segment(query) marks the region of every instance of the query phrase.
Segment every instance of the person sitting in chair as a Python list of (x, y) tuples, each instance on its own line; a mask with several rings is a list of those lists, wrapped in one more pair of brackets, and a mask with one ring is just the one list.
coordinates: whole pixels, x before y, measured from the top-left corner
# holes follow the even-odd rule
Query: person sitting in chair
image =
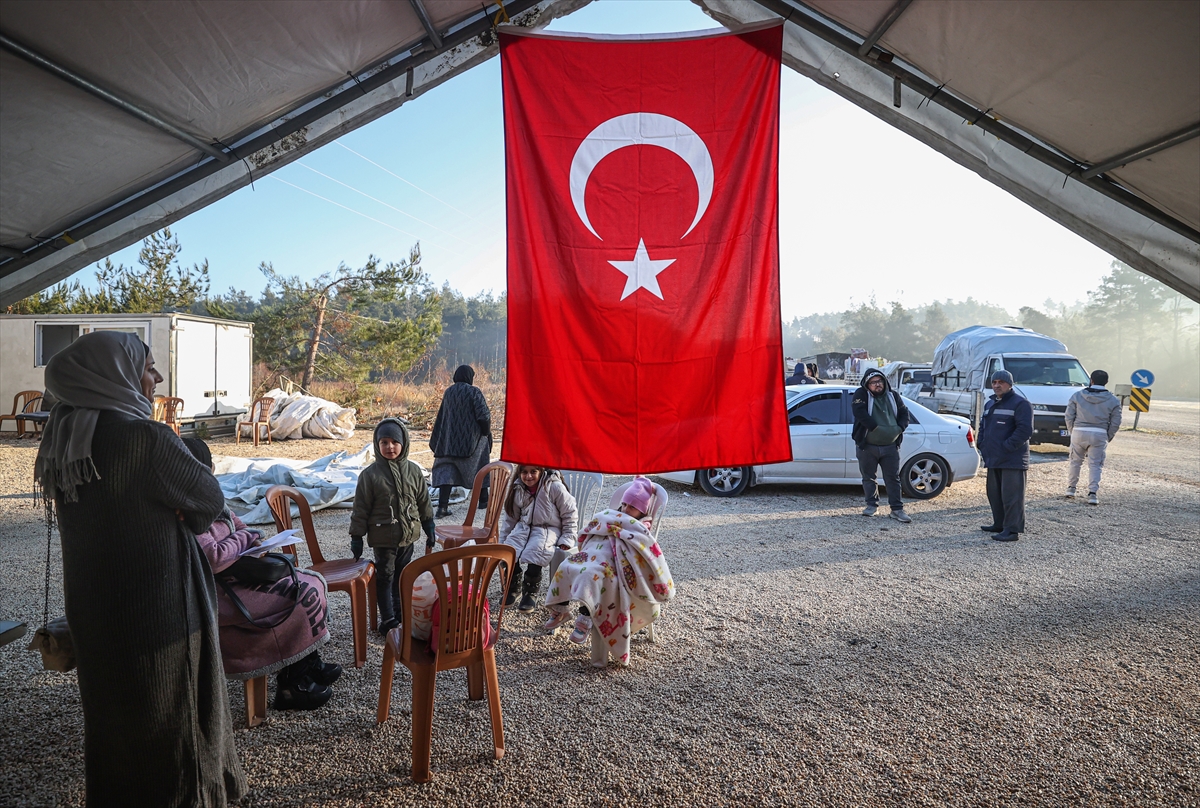
[(605, 509), (597, 513), (579, 536), (577, 551), (565, 559), (554, 574), (546, 599), (547, 606), (560, 605), (560, 613), (570, 601), (580, 601), (582, 605), (570, 640), (583, 643), (594, 623), (609, 647), (609, 652), (621, 664), (628, 664), (630, 638), (658, 618), (662, 604), (673, 598), (675, 589), (666, 559), (650, 531), (647, 517), (654, 492), (653, 482), (644, 477), (637, 477), (623, 495), (619, 509)]

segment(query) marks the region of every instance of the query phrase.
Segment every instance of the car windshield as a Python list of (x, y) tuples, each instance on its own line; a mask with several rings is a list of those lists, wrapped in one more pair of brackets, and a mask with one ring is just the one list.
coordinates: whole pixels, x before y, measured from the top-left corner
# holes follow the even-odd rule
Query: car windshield
[(1077, 359), (1073, 358), (1028, 357), (1024, 358), (1004, 357), (1004, 366), (1013, 376), (1015, 384), (1024, 384), (1062, 386), (1075, 386), (1086, 387), (1090, 382), (1087, 374)]

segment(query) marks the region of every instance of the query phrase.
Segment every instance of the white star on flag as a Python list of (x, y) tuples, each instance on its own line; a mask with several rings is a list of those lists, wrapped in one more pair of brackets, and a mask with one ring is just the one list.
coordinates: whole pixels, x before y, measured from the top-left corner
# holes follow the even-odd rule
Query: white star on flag
[(644, 288), (659, 298), (664, 299), (657, 280), (657, 275), (673, 263), (676, 259), (654, 260), (650, 259), (643, 240), (640, 239), (633, 261), (612, 261), (608, 262), (627, 276), (627, 281), (622, 294), (621, 301), (625, 299), (640, 288)]

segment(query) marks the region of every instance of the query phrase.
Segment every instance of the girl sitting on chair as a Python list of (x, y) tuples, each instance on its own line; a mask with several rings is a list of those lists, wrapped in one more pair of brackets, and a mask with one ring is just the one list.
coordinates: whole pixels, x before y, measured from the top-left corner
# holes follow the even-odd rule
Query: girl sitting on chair
[[(505, 499), (500, 519), (498, 541), (516, 548), (517, 563), (511, 575), (505, 606), (513, 604), (520, 586), (522, 595), (518, 610), (525, 613), (535, 611), (544, 568), (551, 563), (557, 545), (573, 541), (578, 519), (576, 501), (565, 485), (559, 471), (518, 463)], [(527, 565), (522, 576), (522, 563)]]
[(650, 531), (648, 516), (654, 485), (644, 477), (637, 477), (625, 492), (618, 510), (605, 509), (597, 513), (580, 535), (578, 550), (564, 559), (550, 582), (547, 602), (560, 616), (567, 614), (566, 603), (579, 600), (582, 605), (570, 639), (579, 644), (586, 640), (594, 621), (611, 654), (621, 664), (628, 664), (630, 637), (658, 618), (662, 604), (674, 597), (674, 586), (666, 559)]

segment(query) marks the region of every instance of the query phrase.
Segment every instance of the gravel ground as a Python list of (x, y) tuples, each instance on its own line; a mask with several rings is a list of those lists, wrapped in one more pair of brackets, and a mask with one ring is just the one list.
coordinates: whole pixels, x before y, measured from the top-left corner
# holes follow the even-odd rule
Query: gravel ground
[[(1195, 403), (1156, 402), (1137, 433), (1124, 431), (1112, 445), (1099, 508), (1063, 499), (1066, 452), (1056, 447), (1036, 452), (1028, 492), (1030, 532), (1013, 545), (990, 542), (977, 528), (987, 520), (983, 479), (960, 482), (932, 501), (910, 503), (913, 525), (863, 518), (855, 488), (760, 487), (729, 501), (674, 484), (661, 537), (679, 592), (663, 615), (657, 644), (636, 641), (631, 667), (593, 670), (585, 648), (537, 632), (541, 617), (506, 613), (499, 658), (507, 753), (503, 762), (490, 760), (487, 705), (466, 701), (465, 674), (441, 673), (435, 711), (432, 784), (410, 783), (409, 676), (398, 667), (390, 721), (375, 727), (382, 645), (373, 638), (366, 668), (347, 670), (328, 706), (307, 715), (271, 712), (267, 724), (246, 730), (240, 683), (230, 682), (230, 702), (251, 790), (241, 805), (690, 805), (1196, 805), (1200, 803), (1200, 412)], [(82, 805), (82, 725), (76, 676), (45, 671), (21, 641), (0, 649), (0, 805)], [(46, 531), (29, 497), (34, 443), (0, 438), (0, 614), (41, 624)], [(333, 595), (328, 658), (346, 664), (352, 658), (348, 599)], [(275, 444), (275, 456), (317, 457), (339, 448), (359, 449), (369, 435), (363, 431), (351, 442), (303, 441)], [(349, 511), (333, 510), (315, 515), (327, 551), (345, 549)], [(62, 613), (58, 539), (52, 547), (50, 614)], [(214, 441), (214, 454), (266, 455), (245, 443)], [(413, 459), (427, 467), (433, 458), (418, 444)], [(623, 480), (610, 477), (604, 495)]]

